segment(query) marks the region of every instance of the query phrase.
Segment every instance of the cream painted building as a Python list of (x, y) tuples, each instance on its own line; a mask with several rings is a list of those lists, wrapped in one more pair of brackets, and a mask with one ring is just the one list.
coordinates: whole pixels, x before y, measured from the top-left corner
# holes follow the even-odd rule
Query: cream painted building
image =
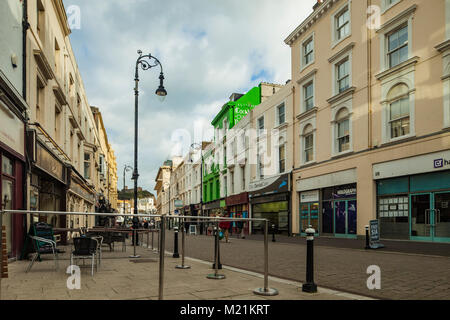
[[(105, 191), (104, 182), (106, 176), (105, 167), (108, 150), (106, 132), (98, 129), (87, 98), (82, 79), (69, 39), (70, 29), (62, 0), (38, 0), (28, 2), (28, 21), (30, 25), (26, 39), (26, 54), (27, 70), (25, 82), (28, 94), (27, 101), (30, 107), (27, 135), (29, 142), (29, 153), (32, 164), (31, 173), (28, 178), (29, 202), (30, 209), (37, 210), (84, 212), (94, 212), (98, 203), (98, 193)], [(48, 222), (61, 227), (93, 226), (95, 222), (92, 216), (86, 221), (84, 216), (62, 216), (60, 217), (49, 217)]]
[[(434, 241), (450, 241), (450, 1), (404, 0), (379, 0), (365, 1), (343, 0), (326, 0), (316, 6), (314, 12), (287, 37), (285, 43), (291, 47), (292, 55), (293, 114), (294, 150), (291, 232), (303, 234), (308, 225), (312, 225), (320, 235), (354, 238), (364, 235), (370, 220), (379, 219), (381, 238)], [(368, 21), (366, 11), (371, 15)]]

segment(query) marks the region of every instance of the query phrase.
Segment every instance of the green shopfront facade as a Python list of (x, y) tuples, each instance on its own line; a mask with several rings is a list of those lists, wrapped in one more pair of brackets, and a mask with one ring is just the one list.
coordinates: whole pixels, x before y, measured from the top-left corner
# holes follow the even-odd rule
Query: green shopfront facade
[[(432, 172), (414, 174), (376, 180), (377, 206), (377, 217), (380, 222), (380, 237), (386, 239), (396, 239), (441, 242), (450, 242), (450, 154), (438, 154), (408, 159), (412, 164), (409, 168), (421, 170), (431, 170)], [(384, 164), (378, 167), (374, 166), (374, 174), (384, 175), (388, 172), (395, 172), (401, 165), (405, 166), (404, 162), (398, 161), (389, 165)]]

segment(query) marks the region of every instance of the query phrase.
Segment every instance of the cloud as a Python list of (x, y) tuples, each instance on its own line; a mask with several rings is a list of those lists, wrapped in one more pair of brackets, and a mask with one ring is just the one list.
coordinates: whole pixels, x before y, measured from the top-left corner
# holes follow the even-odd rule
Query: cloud
[[(100, 108), (108, 134), (108, 138), (116, 153), (119, 174), (123, 173), (124, 164), (133, 165), (134, 139), (134, 71), (138, 48), (159, 58), (164, 68), (165, 86), (168, 92), (165, 102), (160, 103), (154, 93), (159, 84), (159, 68), (139, 72), (140, 79), (139, 116), (139, 184), (145, 188), (153, 190), (155, 176), (160, 165), (171, 155), (174, 144), (171, 140), (172, 133), (179, 128), (189, 131), (194, 139), (194, 127), (208, 129), (212, 120), (233, 91), (244, 93), (262, 81), (284, 84), (291, 74), (290, 49), (283, 41), (311, 12), (315, 0), (228, 0), (224, 1), (208, 0), (177, 1), (173, 0), (64, 0), (65, 6), (76, 5), (81, 8), (81, 30), (72, 30), (71, 41), (82, 76), (90, 104)], [(119, 177), (119, 188), (122, 188), (123, 177)], [(127, 176), (127, 186), (133, 185)], [(204, 138), (210, 138), (210, 133), (205, 133)]]

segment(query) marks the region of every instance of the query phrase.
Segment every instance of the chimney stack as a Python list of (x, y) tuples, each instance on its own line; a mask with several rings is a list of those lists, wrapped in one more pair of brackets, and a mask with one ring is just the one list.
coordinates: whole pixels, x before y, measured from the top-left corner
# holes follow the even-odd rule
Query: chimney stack
[(316, 4), (313, 6), (313, 10), (315, 10), (322, 4), (324, 0), (317, 0)]

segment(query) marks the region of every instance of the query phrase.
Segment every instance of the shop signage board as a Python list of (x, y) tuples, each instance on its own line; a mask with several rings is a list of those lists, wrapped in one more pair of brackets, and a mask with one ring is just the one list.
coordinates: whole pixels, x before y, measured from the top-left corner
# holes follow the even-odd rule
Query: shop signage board
[(189, 234), (193, 235), (191, 234), (195, 235), (197, 234), (197, 230), (196, 227), (198, 226), (194, 225), (190, 225), (189, 228)]
[(175, 207), (177, 208), (181, 208), (183, 207), (183, 203), (182, 200), (175, 200), (174, 203), (175, 203)]
[(371, 220), (370, 223), (370, 248), (373, 249), (382, 248), (385, 246), (378, 241), (380, 241), (379, 232), (379, 220)]
[(319, 200), (319, 190), (312, 190), (314, 191), (309, 191), (300, 193), (300, 200), (302, 203), (313, 202), (318, 202)]
[(373, 165), (373, 177), (375, 180), (410, 175), (446, 170), (450, 169), (450, 150), (446, 150), (440, 152), (432, 153), (424, 155), (397, 160)]
[(37, 166), (61, 181), (61, 182), (65, 183), (64, 165), (57, 159), (39, 143), (37, 143), (36, 148), (37, 155), (36, 158), (36, 164)]
[(25, 145), (24, 130), (24, 123), (12, 112), (9, 109), (1, 100), (0, 103), (0, 119), (2, 119), (2, 124), (0, 127), (0, 142), (7, 146), (20, 155), (24, 156)]

